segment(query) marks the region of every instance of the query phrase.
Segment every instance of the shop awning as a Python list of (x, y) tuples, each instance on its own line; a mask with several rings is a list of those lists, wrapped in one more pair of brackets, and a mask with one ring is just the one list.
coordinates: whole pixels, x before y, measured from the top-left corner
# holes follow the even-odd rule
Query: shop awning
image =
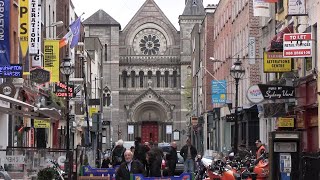
[[(23, 117), (27, 117), (35, 119), (42, 119), (49, 118), (53, 120), (57, 120), (61, 119), (61, 112), (58, 110), (54, 108), (39, 108), (35, 106), (29, 104), (17, 99), (7, 96), (0, 94), (0, 100), (11, 103), (11, 104), (23, 107), (21, 111), (20, 109), (12, 108), (0, 107), (0, 112), (7, 114), (19, 116)], [(25, 111), (23, 108), (26, 108), (30, 110), (26, 111)]]
[(266, 49), (267, 52), (272, 51), (282, 51), (283, 49), (283, 35), (287, 33), (291, 33), (295, 32), (293, 30), (293, 25), (291, 25), (293, 24), (289, 25), (276, 34), (272, 39), (269, 44), (267, 48)]

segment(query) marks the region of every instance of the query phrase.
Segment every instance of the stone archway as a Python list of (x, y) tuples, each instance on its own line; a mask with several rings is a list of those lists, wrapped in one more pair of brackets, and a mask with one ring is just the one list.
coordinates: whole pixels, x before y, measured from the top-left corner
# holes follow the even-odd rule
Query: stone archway
[(135, 108), (133, 115), (133, 121), (139, 124), (139, 130), (142, 140), (142, 142), (150, 141), (154, 142), (158, 142), (162, 139), (163, 135), (162, 132), (163, 127), (162, 125), (168, 118), (166, 110), (167, 109), (160, 104), (156, 102), (152, 101), (148, 101), (142, 103)]

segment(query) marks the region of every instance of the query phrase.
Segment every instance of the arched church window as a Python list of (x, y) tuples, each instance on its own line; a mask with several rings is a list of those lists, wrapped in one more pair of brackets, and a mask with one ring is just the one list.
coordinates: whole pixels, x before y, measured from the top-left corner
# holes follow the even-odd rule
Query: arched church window
[(148, 79), (151, 79), (152, 75), (152, 71), (148, 71)]
[(177, 87), (177, 71), (173, 71), (173, 87)]
[(143, 85), (144, 81), (143, 83), (144, 79), (144, 73), (145, 72), (141, 71), (139, 73), (140, 84), (140, 88), (143, 88)]
[(157, 87), (160, 87), (160, 82), (161, 72), (159, 71), (156, 72), (156, 76), (157, 82), (156, 80), (157, 84)]
[(123, 87), (124, 88), (128, 87), (127, 86), (127, 71), (123, 71), (122, 73)]
[(169, 71), (165, 71), (165, 87), (168, 87), (169, 75)]
[(131, 71), (131, 87), (135, 87), (135, 71)]

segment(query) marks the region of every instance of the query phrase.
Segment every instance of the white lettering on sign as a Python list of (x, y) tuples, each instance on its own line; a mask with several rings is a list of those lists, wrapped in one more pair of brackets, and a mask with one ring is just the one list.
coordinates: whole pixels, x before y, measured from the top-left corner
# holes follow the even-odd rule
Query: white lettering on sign
[(299, 33), (293, 34), (295, 33), (291, 33), (289, 34), (284, 34), (283, 39), (283, 56), (292, 58), (293, 57), (311, 57), (312, 55), (312, 37), (311, 33)]
[(26, 156), (6, 156), (1, 158), (1, 163), (4, 164), (26, 164), (25, 157)]

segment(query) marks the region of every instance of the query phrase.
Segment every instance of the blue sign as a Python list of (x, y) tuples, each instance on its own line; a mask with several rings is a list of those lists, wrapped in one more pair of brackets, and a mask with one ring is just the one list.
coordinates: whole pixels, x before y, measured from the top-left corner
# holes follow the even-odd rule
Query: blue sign
[(5, 78), (22, 78), (23, 70), (22, 64), (13, 64), (5, 66), (0, 66), (0, 77)]
[(212, 83), (212, 103), (225, 103), (226, 101), (226, 93), (227, 85), (226, 80), (213, 80)]
[(0, 57), (0, 66), (9, 66), (10, 64), (10, 36), (9, 32), (10, 28), (10, 21), (9, 17), (10, 13), (10, 1), (6, 0), (0, 0), (0, 9), (1, 7), (0, 14)]

